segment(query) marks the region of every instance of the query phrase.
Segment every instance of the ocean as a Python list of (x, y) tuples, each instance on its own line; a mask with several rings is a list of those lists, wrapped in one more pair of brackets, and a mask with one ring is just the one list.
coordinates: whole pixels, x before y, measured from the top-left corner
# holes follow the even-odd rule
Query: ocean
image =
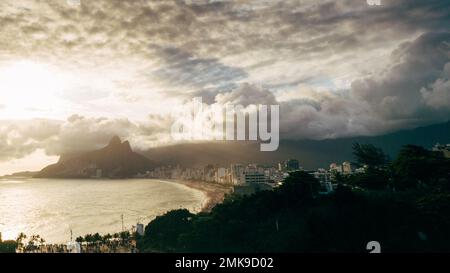
[(100, 180), (54, 179), (0, 179), (0, 230), (3, 240), (15, 239), (21, 231), (28, 236), (38, 234), (49, 243), (67, 243), (70, 239), (70, 231), (72, 230), (74, 238), (81, 235), (92, 234), (97, 232), (101, 234), (120, 232), (122, 228), (122, 214), (125, 229), (129, 230), (139, 222), (146, 225), (157, 216), (174, 209), (185, 208), (193, 212), (197, 212), (201, 210), (206, 201), (206, 195), (202, 192), (177, 183), (151, 179)]

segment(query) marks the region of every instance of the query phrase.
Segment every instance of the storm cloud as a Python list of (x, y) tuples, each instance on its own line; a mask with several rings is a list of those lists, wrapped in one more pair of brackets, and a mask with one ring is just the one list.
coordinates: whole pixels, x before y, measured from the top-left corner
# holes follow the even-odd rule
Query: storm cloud
[[(448, 120), (450, 112), (450, 5), (446, 0), (400, 0), (382, 1), (382, 6), (369, 6), (365, 0), (320, 1), (310, 0), (250, 0), (246, 1), (208, 0), (115, 0), (81, 1), (81, 5), (74, 5), (64, 0), (41, 1), (25, 0), (2, 0), (0, 7), (0, 79), (16, 75), (14, 79), (0, 82), (0, 160), (5, 161), (26, 156), (40, 148), (52, 155), (61, 155), (81, 148), (88, 149), (104, 145), (113, 134), (129, 139), (140, 149), (152, 146), (170, 144), (171, 114), (188, 100), (200, 96), (206, 104), (279, 104), (281, 113), (280, 131), (282, 139), (318, 139), (362, 135), (374, 135)], [(27, 74), (16, 76), (17, 68), (27, 68)]]

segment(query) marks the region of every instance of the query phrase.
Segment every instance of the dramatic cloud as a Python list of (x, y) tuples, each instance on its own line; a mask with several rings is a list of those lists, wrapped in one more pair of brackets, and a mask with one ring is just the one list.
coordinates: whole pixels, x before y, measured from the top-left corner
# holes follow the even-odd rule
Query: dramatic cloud
[(17, 158), (20, 158), (32, 153), (38, 149), (41, 145), (59, 132), (59, 122), (47, 120), (37, 120), (21, 121), (0, 121), (0, 161), (4, 161)]
[(174, 120), (170, 117), (165, 117), (154, 115), (149, 116), (145, 121), (139, 122), (133, 122), (127, 119), (95, 118), (90, 118), (75, 114), (71, 116), (65, 121), (58, 121), (43, 119), (34, 119), (25, 121), (9, 120), (0, 121), (0, 161), (20, 158), (41, 149), (45, 150), (48, 155), (63, 155), (100, 148), (110, 141), (112, 136), (117, 136), (131, 141), (134, 148), (138, 150), (145, 150), (152, 146), (159, 144), (166, 144), (170, 143), (169, 132), (170, 134), (170, 126)]
[(438, 110), (444, 109), (449, 110), (450, 108), (450, 63), (447, 63), (443, 73), (442, 78), (437, 79), (434, 83), (430, 85), (430, 88), (422, 88), (421, 93), (425, 101), (426, 105)]
[(204, 88), (225, 89), (225, 90), (235, 86), (235, 82), (240, 80), (246, 77), (246, 73), (242, 69), (229, 67), (222, 64), (216, 59), (207, 59), (197, 58), (190, 54), (175, 48), (156, 48), (156, 55), (165, 59), (165, 63), (163, 67), (152, 72), (154, 76), (161, 80), (188, 90), (196, 90), (200, 88)]
[(262, 89), (251, 85), (247, 83), (240, 86), (232, 91), (227, 93), (218, 94), (215, 99), (216, 102), (224, 106), (227, 103), (234, 105), (241, 105), (245, 107), (252, 104), (255, 105), (261, 104), (262, 105), (274, 105), (278, 104), (274, 95), (274, 94), (267, 90)]
[(401, 44), (392, 54), (389, 68), (379, 74), (354, 81), (349, 90), (338, 92), (327, 90), (317, 90), (303, 86), (296, 92), (280, 92), (278, 102), (272, 93), (267, 90), (260, 90), (247, 84), (231, 92), (217, 95), (216, 102), (223, 104), (227, 102), (234, 104), (280, 104), (282, 136), (286, 138), (329, 138), (358, 135), (371, 135), (394, 130), (400, 128), (405, 128), (448, 120), (450, 113), (449, 100), (450, 94), (449, 81), (450, 55), (450, 32), (432, 32), (424, 34), (412, 42)]
[[(448, 119), (450, 112), (447, 101), (450, 91), (446, 82), (448, 78), (448, 67), (450, 63), (450, 32), (431, 32), (423, 35), (411, 43), (402, 44), (392, 55), (392, 67), (379, 76), (356, 81), (352, 85), (352, 97), (368, 104), (374, 113), (389, 127), (397, 128), (401, 126), (415, 126), (428, 123), (432, 121), (442, 121)], [(436, 106), (438, 97), (443, 100)]]
[(208, 104), (279, 104), (281, 113), (281, 139), (321, 138), (376, 134), (447, 120), (450, 113), (449, 77), (450, 71), (449, 44), (450, 6), (447, 0), (400, 0), (382, 1), (382, 6), (369, 6), (365, 0), (250, 0), (246, 1), (210, 0), (82, 0), (79, 6), (65, 0), (40, 1), (28, 0), (1, 0), (0, 6), (0, 120), (0, 161), (21, 158), (42, 148), (51, 155), (104, 145), (112, 134), (131, 139), (139, 148), (170, 143), (171, 114), (186, 101), (199, 96)]

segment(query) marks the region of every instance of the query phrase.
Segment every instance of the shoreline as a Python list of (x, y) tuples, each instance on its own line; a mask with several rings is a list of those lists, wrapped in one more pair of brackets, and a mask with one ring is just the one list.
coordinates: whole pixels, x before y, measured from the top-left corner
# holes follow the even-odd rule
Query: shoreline
[(207, 199), (200, 212), (209, 212), (218, 204), (222, 203), (226, 194), (231, 193), (232, 187), (228, 185), (224, 185), (216, 183), (202, 181), (192, 180), (184, 180), (170, 179), (166, 179), (166, 181), (181, 184), (190, 188), (201, 191), (204, 193)]
[[(201, 196), (201, 200), (192, 212), (195, 214), (205, 212), (209, 212), (218, 204), (222, 203), (226, 194), (232, 192), (232, 186), (209, 182), (194, 180), (168, 179), (142, 178), (132, 178), (128, 179), (121, 179), (118, 181), (135, 180), (142, 180), (142, 182), (148, 182), (148, 180), (158, 180), (167, 184), (174, 183), (173, 186), (182, 187), (187, 187), (183, 190), (188, 190), (190, 189), (196, 191), (199, 196)], [(25, 232), (27, 235), (36, 233), (42, 236), (52, 244), (63, 244), (67, 241), (66, 239), (60, 240), (59, 228), (55, 228), (56, 232), (49, 232), (46, 230), (31, 231), (26, 229), (17, 231), (17, 235), (20, 232)], [(87, 234), (97, 232), (101, 234), (112, 233), (117, 233), (119, 229), (111, 229), (111, 231), (104, 231), (96, 228), (94, 229), (88, 229), (91, 231), (76, 231), (76, 235), (84, 236)], [(79, 179), (53, 179), (56, 181), (63, 180), (79, 180)], [(81, 180), (97, 181), (101, 181), (98, 179), (80, 179)], [(32, 180), (41, 180), (38, 178), (26, 178)], [(148, 221), (144, 221), (144, 226), (154, 219)], [(84, 230), (79, 227), (75, 227), (76, 230)], [(156, 216), (162, 215), (165, 213), (157, 213)], [(0, 185), (4, 182), (0, 178)], [(13, 179), (8, 177), (5, 181)], [(13, 234), (13, 238), (18, 236)], [(51, 179), (42, 179), (46, 181)], [(100, 179), (104, 181), (108, 179)]]
[[(45, 179), (52, 179), (56, 180), (60, 179), (67, 180), (114, 180), (149, 179), (153, 180), (153, 179), (175, 183), (183, 185), (192, 189), (198, 190), (204, 193), (206, 197), (206, 203), (201, 207), (201, 212), (210, 212), (214, 206), (218, 204), (223, 202), (225, 195), (232, 191), (232, 185), (225, 185), (213, 182), (209, 182), (196, 180), (168, 179), (152, 178), (140, 178), (136, 177), (132, 178), (110, 178), (104, 177), (106, 178), (42, 178)], [(38, 178), (26, 176), (21, 177), (12, 175), (10, 176), (0, 176), (0, 180), (15, 179), (21, 179), (25, 180), (30, 179), (42, 179)]]

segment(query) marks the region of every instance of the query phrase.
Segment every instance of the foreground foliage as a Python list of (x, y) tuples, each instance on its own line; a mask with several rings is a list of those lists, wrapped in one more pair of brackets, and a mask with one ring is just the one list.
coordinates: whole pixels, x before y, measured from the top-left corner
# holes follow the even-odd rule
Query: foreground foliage
[(379, 241), (383, 252), (423, 252), (450, 251), (450, 219), (449, 215), (450, 203), (449, 179), (450, 169), (450, 161), (439, 154), (414, 146), (405, 146), (396, 159), (390, 164), (380, 149), (367, 146), (357, 146), (356, 150), (357, 158), (368, 167), (365, 173), (339, 177), (340, 183), (334, 193), (327, 195), (318, 195), (319, 183), (315, 178), (304, 172), (291, 173), (282, 186), (272, 191), (265, 191), (246, 197), (228, 196), (223, 204), (218, 205), (209, 213), (192, 214), (186, 210), (172, 211), (153, 220), (146, 228), (144, 236), (138, 240), (138, 247), (144, 252), (366, 252), (366, 244), (370, 241)]

